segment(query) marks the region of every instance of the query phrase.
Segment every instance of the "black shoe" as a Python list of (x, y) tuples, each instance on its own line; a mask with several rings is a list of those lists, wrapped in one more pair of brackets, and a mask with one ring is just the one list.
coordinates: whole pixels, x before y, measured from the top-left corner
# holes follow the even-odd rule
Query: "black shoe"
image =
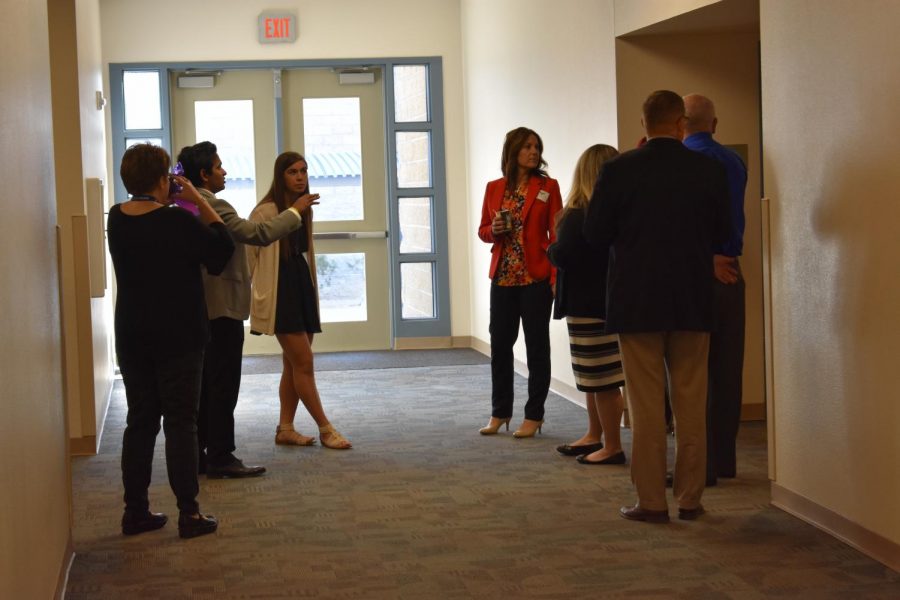
[(579, 456), (592, 453), (603, 448), (603, 444), (598, 442), (594, 444), (580, 445), (575, 445), (575, 446), (567, 444), (556, 447), (556, 451), (565, 456)]
[(125, 535), (133, 535), (162, 528), (167, 523), (168, 519), (165, 514), (148, 512), (136, 514), (126, 510), (123, 515), (121, 523), (122, 533)]
[[(674, 477), (674, 473), (670, 471), (666, 473), (666, 487), (670, 488), (673, 487)], [(714, 477), (709, 477), (708, 475), (705, 484), (706, 487), (713, 487), (717, 486), (717, 479)]]
[(185, 539), (197, 537), (215, 532), (218, 524), (216, 518), (211, 515), (198, 514), (196, 517), (182, 513), (179, 517), (178, 526), (180, 537)]
[(619, 452), (601, 460), (597, 461), (589, 460), (586, 455), (578, 456), (576, 460), (581, 464), (588, 465), (621, 465), (626, 463), (626, 456), (624, 452)]
[(678, 518), (681, 520), (695, 520), (701, 515), (705, 513), (705, 511), (702, 505), (698, 505), (698, 507), (693, 509), (688, 509), (678, 508)]
[(240, 460), (235, 458), (230, 462), (223, 465), (217, 465), (209, 464), (206, 470), (208, 479), (242, 478), (260, 476), (266, 472), (266, 468), (262, 466), (245, 466)]
[(620, 516), (629, 520), (642, 521), (652, 523), (668, 523), (670, 519), (667, 511), (656, 511), (643, 509), (638, 504), (633, 507), (622, 507), (620, 510)]

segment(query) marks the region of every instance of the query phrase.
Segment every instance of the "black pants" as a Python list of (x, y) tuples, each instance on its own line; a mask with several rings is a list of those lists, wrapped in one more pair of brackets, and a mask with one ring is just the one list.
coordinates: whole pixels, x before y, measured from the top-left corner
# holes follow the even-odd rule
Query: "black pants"
[(711, 334), (708, 368), (707, 437), (707, 478), (714, 480), (717, 476), (734, 477), (736, 473), (736, 440), (740, 423), (742, 400), (742, 380), (744, 356), (745, 318), (745, 282), (737, 264), (739, 273), (738, 281), (734, 284), (724, 284), (716, 280), (714, 286), (714, 328)]
[(549, 390), (551, 365), (550, 356), (549, 325), (553, 296), (548, 280), (524, 286), (491, 286), (490, 307), (491, 368), (492, 376), (492, 417), (504, 419), (512, 416), (514, 395), (514, 367), (513, 346), (517, 339), (520, 319), (525, 337), (528, 372), (528, 400), (525, 406), (525, 419), (542, 420), (544, 415), (544, 404)]
[(209, 321), (210, 339), (205, 353), (198, 423), (198, 441), (200, 450), (206, 450), (208, 464), (220, 466), (229, 462), (235, 449), (234, 428), (234, 411), (237, 403), (241, 381), (242, 351), (244, 340), (244, 326), (242, 321), (225, 317)]
[(196, 423), (199, 398), (203, 351), (199, 350), (176, 356), (139, 355), (119, 358), (126, 393), (128, 410), (123, 441), (121, 464), (125, 493), (124, 497), (126, 510), (138, 513), (149, 510), (148, 489), (150, 484), (155, 443), (162, 416), (165, 439), (165, 450), (168, 479), (179, 509), (183, 513), (197, 514), (199, 508), (196, 498), (198, 492)]

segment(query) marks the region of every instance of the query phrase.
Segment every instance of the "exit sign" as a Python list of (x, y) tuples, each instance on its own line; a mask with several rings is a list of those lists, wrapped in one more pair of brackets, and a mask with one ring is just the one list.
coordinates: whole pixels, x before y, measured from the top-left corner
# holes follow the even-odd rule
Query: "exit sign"
[(266, 11), (260, 14), (258, 18), (258, 32), (259, 42), (264, 44), (277, 43), (290, 43), (295, 41), (297, 37), (297, 16), (291, 13), (283, 12)]

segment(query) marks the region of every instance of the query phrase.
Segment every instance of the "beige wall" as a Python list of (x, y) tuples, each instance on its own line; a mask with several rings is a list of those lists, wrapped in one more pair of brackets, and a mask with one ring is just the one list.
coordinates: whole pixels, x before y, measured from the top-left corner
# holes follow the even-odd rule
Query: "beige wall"
[(0, 262), (0, 312), (3, 316), (0, 355), (3, 415), (0, 427), (0, 598), (52, 598), (70, 553), (69, 479), (66, 456), (66, 421), (63, 397), (59, 292), (55, 225), (56, 212), (51, 119), (47, 3), (40, 0), (2, 0), (0, 30), (0, 131), (0, 175), (3, 213), (14, 217), (0, 220), (4, 260)]
[(900, 114), (897, 109), (900, 86), (896, 65), (900, 44), (895, 28), (900, 19), (900, 4), (892, 0), (871, 0), (861, 3), (764, 0), (761, 4), (763, 127), (766, 196), (771, 197), (775, 479), (777, 485), (894, 542), (894, 565), (900, 536), (900, 411), (897, 359), (900, 354), (900, 281), (897, 276), (900, 250), (897, 162), (900, 157)]
[(648, 94), (657, 89), (671, 89), (681, 94), (702, 93), (715, 101), (719, 124), (715, 138), (723, 144), (746, 144), (748, 148), (748, 184), (745, 197), (745, 218), (744, 253), (741, 262), (746, 282), (746, 328), (743, 401), (746, 415), (759, 418), (764, 414), (765, 391), (760, 210), (760, 142), (758, 32), (724, 34), (640, 36), (617, 40), (617, 75), (619, 142), (622, 148), (633, 148), (643, 133), (641, 125), (641, 105)]
[[(583, 150), (595, 143), (616, 144), (616, 118), (612, 3), (589, 0), (556, 1), (550, 11), (546, 3), (536, 0), (462, 0), (462, 29), (465, 58), (465, 82), (468, 173), (467, 210), (470, 218), (467, 229), (471, 267), (471, 335), (484, 344), (489, 343), (489, 246), (476, 237), (486, 182), (503, 176), (498, 165), (505, 133), (518, 126), (527, 126), (541, 134), (550, 175), (559, 180), (563, 196), (567, 194), (576, 160)], [(564, 321), (554, 321), (551, 325), (552, 377), (574, 387)], [(525, 361), (524, 341), (521, 334), (514, 350), (517, 360)]]
[[(315, 59), (423, 56), (441, 56), (443, 60), (449, 238), (452, 336), (466, 336), (469, 331), (469, 266), (466, 252), (469, 242), (466, 202), (460, 33), (460, 7), (457, 1), (437, 0), (345, 0), (330, 2), (307, 0), (272, 4), (264, 0), (219, 0), (211, 11), (209, 3), (173, 0), (101, 0), (103, 55), (105, 63), (151, 61)], [(299, 36), (296, 43), (260, 45), (257, 40), (256, 20), (261, 11), (275, 8), (296, 11), (299, 24)], [(134, 43), (134, 23), (140, 23), (144, 31), (164, 31), (171, 43)], [(203, 22), (209, 22), (209, 29), (203, 30)]]
[(99, 1), (49, 0), (49, 22), (56, 172), (56, 188), (65, 192), (57, 196), (57, 216), (61, 231), (62, 262), (61, 277), (69, 429), (74, 451), (91, 454), (96, 447), (108, 403), (113, 376), (111, 345), (112, 325), (111, 293), (107, 291), (104, 297), (91, 298), (90, 268), (102, 268), (102, 265), (91, 265), (88, 258), (91, 244), (103, 244), (102, 240), (89, 239), (86, 216), (89, 207), (85, 194), (85, 178), (92, 177), (106, 181), (104, 113), (96, 108), (95, 92), (102, 89), (102, 66), (100, 54)]

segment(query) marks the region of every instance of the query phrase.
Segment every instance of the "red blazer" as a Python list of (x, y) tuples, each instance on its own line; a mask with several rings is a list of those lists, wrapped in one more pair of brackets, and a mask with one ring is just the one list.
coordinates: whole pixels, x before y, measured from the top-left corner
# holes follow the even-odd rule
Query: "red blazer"
[[(526, 267), (530, 275), (538, 282), (549, 277), (551, 284), (555, 284), (557, 270), (551, 264), (547, 256), (547, 248), (556, 238), (554, 223), (555, 214), (562, 209), (562, 200), (557, 180), (536, 176), (531, 176), (528, 183), (523, 211), (523, 241)], [(507, 236), (503, 235), (495, 237), (492, 232), (491, 226), (495, 213), (500, 210), (506, 187), (506, 177), (487, 183), (478, 235), (482, 241), (493, 244), (491, 250), (492, 254), (489, 275), (493, 280), (502, 252), (502, 248)], [(547, 200), (541, 200), (537, 197), (542, 191), (547, 193)]]

